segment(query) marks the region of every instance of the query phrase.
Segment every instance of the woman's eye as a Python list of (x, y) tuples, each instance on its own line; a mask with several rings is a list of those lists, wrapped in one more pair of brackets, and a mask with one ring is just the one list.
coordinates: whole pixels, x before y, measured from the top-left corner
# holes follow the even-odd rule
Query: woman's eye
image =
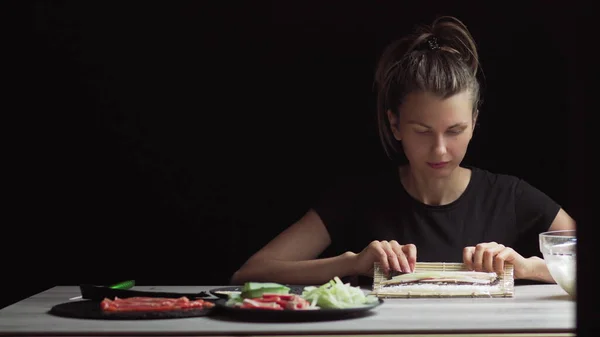
[(455, 135), (459, 134), (463, 132), (463, 130), (449, 130), (448, 133)]
[[(456, 135), (460, 134), (465, 130), (461, 129), (454, 129), (446, 131), (447, 134)], [(431, 132), (431, 130), (427, 129), (415, 129), (414, 131), (419, 134), (427, 134)]]

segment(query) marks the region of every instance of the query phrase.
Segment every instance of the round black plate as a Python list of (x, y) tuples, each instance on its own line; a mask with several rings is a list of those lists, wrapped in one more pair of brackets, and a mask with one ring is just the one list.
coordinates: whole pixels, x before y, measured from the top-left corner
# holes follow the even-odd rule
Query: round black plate
[[(227, 299), (229, 298), (228, 293), (231, 292), (241, 292), (242, 287), (244, 286), (229, 286), (227, 287), (223, 287), (211, 289), (209, 292), (213, 295), (217, 297)], [(293, 285), (285, 285), (290, 288), (290, 289), (289, 293), (292, 294), (301, 295), (303, 290), (305, 286)]]
[(54, 306), (50, 309), (49, 313), (53, 315), (64, 317), (73, 318), (110, 320), (137, 320), (160, 319), (164, 319), (183, 318), (205, 316), (209, 314), (214, 308), (197, 309), (197, 308), (173, 311), (151, 312), (127, 312), (107, 313), (102, 311), (100, 305), (99, 301), (84, 300), (82, 301), (73, 301), (60, 304)]
[(363, 316), (369, 314), (369, 311), (377, 307), (383, 303), (383, 299), (378, 299), (378, 302), (365, 306), (353, 308), (339, 309), (296, 310), (278, 310), (256, 309), (249, 309), (227, 306), (227, 299), (220, 299), (215, 302), (216, 305), (214, 315), (226, 315), (237, 319), (255, 321), (278, 321), (276, 322), (329, 320), (348, 319)]

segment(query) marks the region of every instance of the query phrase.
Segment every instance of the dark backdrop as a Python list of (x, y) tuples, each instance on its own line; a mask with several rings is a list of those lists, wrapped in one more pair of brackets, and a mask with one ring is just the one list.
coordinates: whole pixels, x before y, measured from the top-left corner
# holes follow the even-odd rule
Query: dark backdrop
[(479, 126), (465, 162), (494, 171), (521, 176), (559, 202), (576, 219), (583, 217), (583, 112), (580, 50), (585, 44), (577, 29), (583, 14), (577, 6), (563, 7), (543, 1), (522, 2), (518, 5), (469, 3), (425, 2), (421, 7), (398, 1), (340, 1), (222, 2), (218, 5), (204, 1), (120, 2), (33, 2), (9, 40), (14, 61), (9, 65), (11, 122), (6, 124), (14, 136), (9, 140), (14, 188), (9, 207), (17, 216), (3, 227), (6, 268), (18, 277), (3, 280), (13, 289), (3, 298), (7, 304), (57, 284), (108, 283), (134, 278), (140, 284), (223, 284), (250, 255), (302, 215), (321, 190), (338, 175), (380, 168), (387, 163), (377, 137), (373, 83), (375, 63), (384, 46), (421, 23), (429, 23), (438, 15), (456, 15), (469, 26), (478, 44), (486, 82)]

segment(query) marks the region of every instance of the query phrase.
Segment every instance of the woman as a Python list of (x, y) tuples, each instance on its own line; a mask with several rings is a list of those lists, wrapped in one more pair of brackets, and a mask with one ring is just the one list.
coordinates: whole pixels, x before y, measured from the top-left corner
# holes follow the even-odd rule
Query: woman
[[(514, 264), (515, 278), (554, 283), (538, 250), (538, 233), (549, 230), (575, 229), (575, 221), (551, 198), (521, 179), (473, 167), (461, 166), (476, 125), (480, 102), (480, 90), (477, 78), (478, 54), (472, 37), (465, 25), (454, 17), (441, 17), (429, 27), (421, 28), (411, 35), (388, 46), (381, 58), (377, 70), (379, 131), (384, 149), (392, 159), (398, 156), (407, 159), (390, 172), (371, 177), (363, 177), (341, 182), (297, 221), (251, 257), (232, 277), (232, 283), (239, 284), (248, 281), (267, 281), (294, 284), (321, 284), (333, 278), (361, 275), (373, 276), (373, 262), (380, 262), (386, 270), (413, 272), (416, 261), (447, 262), (463, 262), (475, 271), (501, 271), (505, 263)], [(327, 247), (340, 253), (331, 257), (319, 258)]]

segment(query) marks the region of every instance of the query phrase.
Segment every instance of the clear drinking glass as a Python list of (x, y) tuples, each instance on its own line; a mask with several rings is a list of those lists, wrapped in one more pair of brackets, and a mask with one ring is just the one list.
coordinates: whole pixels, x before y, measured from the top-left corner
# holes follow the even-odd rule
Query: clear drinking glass
[(539, 234), (539, 242), (540, 250), (548, 267), (550, 273), (559, 286), (564, 290), (572, 297), (576, 298), (576, 245), (577, 243), (576, 230), (563, 230), (559, 231), (550, 231)]

